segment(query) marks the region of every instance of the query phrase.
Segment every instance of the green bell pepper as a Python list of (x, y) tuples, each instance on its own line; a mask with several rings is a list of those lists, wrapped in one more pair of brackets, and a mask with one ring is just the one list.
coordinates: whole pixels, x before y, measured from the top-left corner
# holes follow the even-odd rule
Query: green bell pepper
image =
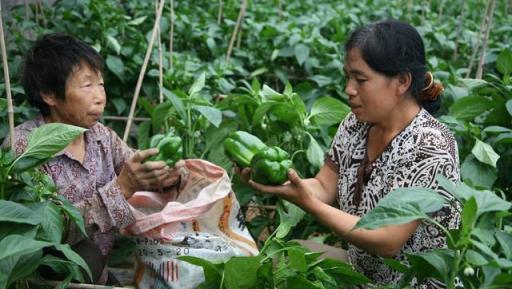
[(174, 133), (170, 132), (167, 134), (158, 134), (152, 137), (150, 141), (150, 147), (157, 148), (159, 150), (158, 154), (149, 158), (150, 161), (164, 161), (168, 166), (172, 166), (183, 157), (182, 148), (182, 139), (178, 136), (174, 135)]
[(255, 154), (251, 162), (251, 179), (259, 183), (267, 185), (280, 185), (288, 180), (288, 170), (292, 167), (292, 163), (287, 152), (278, 147), (273, 146), (263, 150)]
[(243, 168), (249, 167), (254, 154), (267, 147), (259, 138), (249, 133), (243, 131), (231, 132), (228, 137), (224, 141), (224, 149), (227, 156), (231, 159), (239, 166)]

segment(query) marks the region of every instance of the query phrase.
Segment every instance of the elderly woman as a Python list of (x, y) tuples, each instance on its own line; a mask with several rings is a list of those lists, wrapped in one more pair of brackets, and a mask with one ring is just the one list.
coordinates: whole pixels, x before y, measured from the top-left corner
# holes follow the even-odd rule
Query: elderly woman
[(63, 34), (51, 34), (40, 38), (28, 52), (25, 59), (22, 76), (22, 84), (30, 103), (41, 111), (39, 116), (16, 127), (15, 154), (21, 154), (26, 147), (28, 134), (35, 128), (47, 123), (56, 122), (78, 126), (88, 129), (51, 160), (42, 166), (42, 170), (52, 177), (61, 194), (70, 200), (83, 214), (89, 239), (85, 239), (76, 229), (71, 229), (67, 237), (67, 242), (74, 246), (88, 262), (93, 272), (93, 283), (105, 284), (107, 280), (107, 273), (105, 269), (106, 259), (112, 248), (116, 232), (134, 222), (127, 200), (135, 191), (155, 187), (165, 187), (169, 186), (168, 168), (164, 162), (143, 162), (146, 158), (157, 153), (156, 149), (134, 152), (109, 128), (98, 122), (102, 115), (107, 100), (102, 76), (103, 62), (102, 57), (92, 48), (82, 41)]
[[(454, 198), (437, 183), (436, 175), (441, 174), (454, 181), (459, 181), (459, 167), (457, 145), (451, 132), (430, 114), (439, 107), (439, 95), (443, 87), (434, 82), (432, 74), (427, 71), (423, 41), (414, 27), (404, 23), (391, 20), (370, 24), (353, 32), (345, 45), (345, 61), (343, 69), (346, 79), (346, 92), (352, 111), (341, 124), (333, 141), (324, 165), (316, 177), (302, 180), (292, 169), (289, 173), (289, 182), (281, 186), (264, 186), (251, 180), (249, 184), (260, 191), (275, 194), (296, 204), (325, 224), (349, 243), (348, 258), (355, 269), (365, 274), (377, 285), (385, 285), (397, 283), (401, 275), (384, 264), (380, 257), (394, 258), (403, 261), (407, 252), (418, 252), (446, 246), (445, 236), (432, 225), (416, 221), (405, 224), (389, 226), (374, 230), (352, 230), (360, 218), (375, 207), (378, 201), (391, 191), (401, 187), (429, 187), (450, 200)], [(460, 221), (459, 206), (445, 206), (433, 215), (438, 222), (449, 228), (456, 228)], [(413, 279), (411, 286), (415, 288), (444, 288), (438, 280), (428, 280), (420, 283)], [(242, 179), (249, 180), (249, 170), (244, 168)], [(332, 207), (333, 203), (339, 203), (339, 208)]]

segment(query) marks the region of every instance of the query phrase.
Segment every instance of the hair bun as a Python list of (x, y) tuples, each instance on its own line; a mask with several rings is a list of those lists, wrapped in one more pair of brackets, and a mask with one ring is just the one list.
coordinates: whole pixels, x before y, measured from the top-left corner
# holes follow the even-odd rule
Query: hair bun
[(432, 102), (437, 100), (443, 91), (444, 89), (443, 85), (440, 83), (434, 82), (434, 78), (431, 72), (427, 72), (425, 76), (425, 86), (422, 90), (421, 93), (421, 97), (422, 101)]

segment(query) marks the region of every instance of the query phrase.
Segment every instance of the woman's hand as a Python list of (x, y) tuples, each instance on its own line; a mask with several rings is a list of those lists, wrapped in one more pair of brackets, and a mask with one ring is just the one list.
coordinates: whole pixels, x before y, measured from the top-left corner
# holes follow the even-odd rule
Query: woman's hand
[(243, 182), (246, 182), (254, 188), (260, 192), (273, 194), (279, 197), (287, 200), (301, 207), (308, 204), (312, 197), (314, 198), (313, 194), (309, 188), (304, 180), (300, 178), (295, 170), (291, 169), (288, 172), (288, 181), (282, 185), (278, 186), (269, 186), (257, 183), (250, 179), (250, 168), (244, 168), (243, 170), (235, 169), (236, 172), (239, 172), (240, 178)]
[(154, 148), (136, 152), (124, 165), (117, 179), (126, 199), (130, 198), (137, 190), (141, 190), (153, 188), (160, 188), (160, 190), (171, 186), (176, 182), (176, 177), (170, 177), (171, 170), (164, 161), (151, 161), (143, 162), (149, 157), (157, 154), (158, 150)]

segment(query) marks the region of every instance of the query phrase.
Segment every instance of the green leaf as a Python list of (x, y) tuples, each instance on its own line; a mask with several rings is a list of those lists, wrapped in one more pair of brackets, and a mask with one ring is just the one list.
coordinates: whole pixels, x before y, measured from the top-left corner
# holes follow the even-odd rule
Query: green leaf
[(194, 104), (193, 109), (199, 112), (212, 124), (216, 127), (220, 127), (219, 126), (222, 121), (222, 112), (218, 109), (213, 107), (207, 106), (195, 105)]
[(3, 98), (0, 98), (0, 112), (5, 110), (7, 107), (7, 99)]
[(189, 95), (194, 95), (201, 91), (204, 88), (205, 84), (205, 72), (202, 72), (196, 79), (191, 87), (189, 91)]
[(478, 161), (473, 155), (468, 155), (462, 164), (461, 169), (461, 176), (464, 181), (468, 183), (477, 188), (491, 189), (493, 185), (497, 178), (497, 170), (491, 166)]
[(121, 46), (117, 40), (117, 39), (112, 36), (108, 35), (107, 37), (107, 41), (108, 45), (109, 46), (115, 51), (117, 55), (119, 55), (121, 51)]
[(17, 170), (22, 171), (28, 169), (33, 163), (22, 166), (21, 160), (26, 159), (33, 159), (43, 161), (52, 157), (57, 153), (61, 151), (72, 141), (82, 133), (86, 131), (86, 129), (61, 123), (49, 123), (37, 128), (32, 131), (28, 137), (28, 143), (24, 153), (15, 160), (14, 164), (20, 162), (20, 165), (14, 166)]
[(122, 61), (119, 57), (110, 55), (108, 55), (106, 60), (106, 64), (110, 71), (113, 73), (122, 81), (124, 80), (124, 65)]
[(61, 195), (59, 195), (55, 196), (59, 199), (60, 203), (60, 207), (65, 214), (76, 224), (84, 236), (87, 236), (85, 229), (84, 221), (82, 216), (79, 210), (65, 197)]
[(506, 103), (506, 108), (509, 114), (512, 116), (512, 99), (509, 99)]
[(33, 211), (21, 204), (14, 202), (10, 201), (0, 200), (0, 221), (6, 221), (10, 222), (27, 224), (36, 225), (42, 221), (38, 215)]
[(492, 192), (490, 191), (479, 191), (468, 187), (465, 183), (461, 183), (457, 185), (457, 190), (458, 197), (468, 201), (471, 197), (475, 197), (478, 208), (477, 215), (479, 216), (484, 213), (488, 212), (499, 211), (505, 211), (509, 210), (512, 206), (512, 204), (502, 199)]
[(55, 256), (51, 255), (46, 255), (37, 261), (38, 265), (42, 265), (50, 267), (52, 270), (60, 276), (65, 275), (70, 275), (74, 279), (83, 283), (85, 281), (80, 270), (79, 266), (70, 261), (61, 259)]
[[(39, 261), (42, 257), (42, 251), (38, 251), (30, 254), (8, 258), (0, 262), (0, 271), (4, 271), (4, 265), (8, 264), (7, 266), (12, 268), (11, 273), (9, 277), (8, 286), (9, 286), (17, 281), (21, 280), (26, 277), (33, 273), (39, 265)], [(0, 281), (0, 288), (4, 288), (1, 285), (2, 282)]]
[(494, 126), (489, 126), (482, 130), (483, 132), (490, 133), (512, 133), (512, 129), (511, 129), (504, 127), (500, 126), (496, 126), (492, 125)]
[(460, 235), (465, 238), (469, 237), (469, 235), (473, 229), (475, 222), (477, 218), (477, 214), (478, 207), (476, 201), (477, 200), (473, 197), (464, 203), (464, 205), (461, 216), (462, 222), (461, 230), (461, 234)]
[(54, 247), (58, 250), (63, 253), (66, 258), (79, 266), (86, 271), (91, 281), (92, 279), (92, 275), (88, 265), (87, 264), (82, 258), (82, 257), (73, 251), (68, 244), (54, 244)]
[(39, 203), (31, 204), (30, 208), (37, 212), (42, 220), (38, 237), (39, 240), (47, 241), (53, 243), (60, 243), (62, 238), (63, 232), (64, 224), (60, 209), (57, 205), (50, 201), (43, 203)]
[(454, 102), (450, 108), (449, 114), (461, 120), (472, 120), (476, 117), (489, 110), (495, 107), (496, 103), (492, 100), (483, 96), (473, 96), (463, 97)]
[(408, 254), (408, 258), (417, 277), (421, 280), (425, 278), (430, 277), (436, 278), (446, 283), (449, 279), (450, 274), (453, 262), (453, 251), (448, 249), (435, 249), (431, 251), (414, 254)]
[(125, 99), (121, 98), (115, 98), (110, 100), (114, 105), (115, 108), (118, 115), (122, 115), (126, 109), (127, 107), (127, 105)]
[(255, 288), (258, 280), (257, 277), (257, 272), (259, 268), (260, 264), (260, 256), (255, 256), (253, 257), (233, 257), (225, 263), (224, 268), (224, 278), (226, 289), (248, 289)]
[(144, 149), (149, 148), (149, 144), (151, 132), (151, 124), (152, 124), (150, 120), (147, 120), (140, 123), (137, 128), (137, 147), (140, 149)]
[(467, 262), (472, 265), (477, 266), (482, 266), (488, 264), (489, 262), (486, 258), (479, 253), (473, 250), (469, 249), (466, 253), (465, 255), (466, 261)]
[(486, 81), (481, 79), (475, 79), (465, 78), (459, 80), (463, 85), (463, 86), (467, 87), (470, 91), (477, 88), (489, 85), (490, 84)]
[(45, 247), (48, 247), (54, 245), (50, 243), (34, 240), (21, 235), (10, 235), (0, 241), (0, 260), (15, 256), (19, 256), (33, 253)]
[(331, 259), (323, 259), (317, 266), (321, 267), (325, 272), (336, 278), (339, 285), (347, 285), (345, 286), (354, 285), (369, 283), (369, 279), (364, 275), (354, 270), (351, 265), (345, 262), (340, 261)]
[(492, 167), (496, 168), (496, 164), (498, 160), (500, 157), (489, 144), (485, 143), (481, 141), (477, 138), (475, 138), (476, 140), (475, 144), (472, 150), (472, 154), (481, 162), (492, 166)]
[(394, 190), (381, 199), (375, 208), (363, 216), (353, 229), (374, 229), (389, 225), (404, 224), (419, 219), (431, 219), (426, 213), (434, 212), (442, 208), (446, 201), (443, 197), (433, 190), (424, 188), (416, 188), (399, 188)]
[(306, 156), (308, 160), (311, 164), (317, 168), (319, 168), (323, 165), (324, 161), (324, 152), (318, 143), (315, 139), (311, 134), (307, 133), (310, 137), (310, 141), (306, 152)]
[(295, 205), (287, 201), (282, 200), (282, 206), (278, 206), (278, 211), (280, 218), (280, 223), (276, 231), (276, 238), (284, 238), (288, 234), (290, 230), (294, 227), (302, 220), (305, 215), (305, 213), (302, 209)]
[(182, 99), (172, 92), (164, 87), (163, 89), (163, 93), (166, 97), (172, 104), (172, 105), (176, 110), (182, 119), (186, 119), (186, 111)]
[(350, 111), (350, 107), (341, 101), (337, 99), (326, 96), (318, 99), (314, 102), (310, 112), (310, 116), (316, 124), (320, 125), (324, 125), (328, 126), (340, 123), (346, 116)]
[(332, 83), (333, 81), (333, 79), (329, 77), (322, 75), (315, 75), (311, 77), (310, 78), (310, 79), (317, 83), (318, 86), (321, 87), (325, 86)]
[(512, 260), (512, 234), (501, 231), (497, 231), (499, 232), (496, 232), (495, 236), (499, 243), (502, 249), (503, 254), (508, 258), (506, 259)]
[(309, 47), (301, 43), (295, 46), (294, 49), (295, 56), (299, 64), (299, 65), (303, 65), (306, 60), (308, 59), (310, 51)]
[(128, 22), (127, 24), (130, 25), (136, 26), (143, 23), (147, 17), (148, 16), (142, 16), (137, 18), (136, 18)]
[(303, 249), (295, 248), (290, 248), (288, 251), (288, 257), (289, 267), (292, 269), (298, 270), (300, 272), (306, 272), (308, 268), (308, 266), (306, 262), (305, 255), (304, 256), (305, 251)]
[[(205, 283), (210, 284), (220, 284), (221, 277), (223, 264), (215, 264), (207, 260), (192, 256), (179, 256), (178, 259), (203, 268), (203, 270), (205, 277)], [(217, 285), (216, 288), (220, 288)]]
[(508, 75), (512, 74), (512, 51), (509, 49), (505, 49), (501, 51), (496, 60), (496, 67), (498, 71), (504, 75)]

